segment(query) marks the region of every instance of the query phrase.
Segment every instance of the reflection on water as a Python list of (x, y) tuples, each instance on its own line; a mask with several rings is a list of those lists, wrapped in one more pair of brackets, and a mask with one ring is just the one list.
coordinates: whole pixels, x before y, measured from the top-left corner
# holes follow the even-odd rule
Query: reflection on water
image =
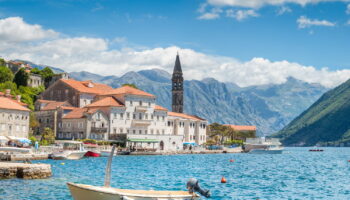
[[(276, 155), (230, 154), (206, 155), (143, 156), (122, 156), (114, 157), (112, 168), (112, 178), (111, 185), (115, 187), (132, 189), (161, 190), (184, 190), (187, 179), (193, 177), (198, 178), (203, 188), (210, 189), (213, 196), (211, 199), (295, 199), (350, 199), (350, 186), (349, 182), (350, 162), (350, 148), (325, 148), (325, 152), (309, 152), (307, 148), (286, 148), (284, 154)], [(74, 182), (95, 185), (103, 185), (104, 174), (107, 158), (88, 158), (77, 161), (60, 161), (50, 160), (37, 162), (52, 163), (53, 177), (42, 180), (29, 180), (13, 179), (0, 181), (0, 199), (12, 200), (23, 199), (40, 199), (44, 200), (55, 199), (72, 199), (65, 182)], [(219, 183), (223, 175), (227, 180), (226, 184)], [(229, 162), (233, 158), (236, 162)]]

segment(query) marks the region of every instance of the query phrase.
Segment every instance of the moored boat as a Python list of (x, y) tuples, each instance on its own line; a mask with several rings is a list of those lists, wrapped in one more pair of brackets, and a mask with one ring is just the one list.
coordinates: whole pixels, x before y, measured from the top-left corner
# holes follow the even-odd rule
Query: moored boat
[(87, 149), (87, 153), (84, 155), (87, 157), (99, 157), (101, 156), (101, 152), (98, 150), (98, 146), (97, 144), (85, 143), (84, 142), (84, 147), (86, 151)]
[(58, 141), (57, 143), (61, 145), (62, 145), (62, 149), (58, 152), (54, 152), (51, 156), (52, 159), (59, 160), (78, 160), (82, 158), (83, 158), (87, 151), (84, 148), (82, 142), (76, 141)]
[(284, 149), (278, 139), (274, 138), (267, 138), (261, 137), (263, 138), (247, 138), (245, 144), (244, 143), (245, 152), (256, 154), (279, 154), (283, 153), (283, 149)]
[(115, 144), (110, 153), (107, 165), (105, 177), (105, 182), (104, 186), (96, 186), (81, 184), (71, 183), (67, 183), (69, 189), (74, 200), (197, 200), (201, 197), (194, 192), (198, 192), (206, 197), (210, 197), (210, 193), (209, 190), (204, 190), (200, 188), (197, 179), (190, 179), (187, 185), (188, 191), (164, 191), (142, 190), (138, 190), (122, 189), (114, 188), (110, 187), (111, 166), (113, 155), (114, 157)]

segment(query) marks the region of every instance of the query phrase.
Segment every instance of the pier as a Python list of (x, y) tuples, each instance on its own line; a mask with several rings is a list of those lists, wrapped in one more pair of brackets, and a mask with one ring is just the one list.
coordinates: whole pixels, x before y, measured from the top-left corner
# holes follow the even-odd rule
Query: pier
[(16, 178), (31, 179), (41, 179), (50, 177), (52, 175), (51, 166), (52, 165), (46, 164), (34, 164), (20, 163), (4, 162), (0, 162), (0, 179)]

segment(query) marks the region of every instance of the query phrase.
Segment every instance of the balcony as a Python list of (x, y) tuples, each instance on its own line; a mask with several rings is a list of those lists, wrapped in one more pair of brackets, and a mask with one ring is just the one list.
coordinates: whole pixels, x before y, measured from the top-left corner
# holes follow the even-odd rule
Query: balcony
[(146, 112), (148, 108), (147, 106), (136, 106), (135, 109), (135, 111), (140, 112)]
[(132, 123), (134, 126), (147, 126), (151, 125), (151, 120), (133, 120)]
[(91, 127), (91, 133), (106, 133), (107, 132), (107, 128), (101, 127)]

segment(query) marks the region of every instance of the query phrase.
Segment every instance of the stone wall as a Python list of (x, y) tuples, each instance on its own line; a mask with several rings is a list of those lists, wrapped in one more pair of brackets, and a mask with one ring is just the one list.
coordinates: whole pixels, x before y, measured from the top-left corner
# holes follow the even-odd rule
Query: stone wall
[(51, 176), (52, 176), (51, 165), (47, 164), (36, 164), (16, 163), (0, 162), (0, 179), (3, 178), (13, 178), (34, 179), (38, 179), (47, 178)]

